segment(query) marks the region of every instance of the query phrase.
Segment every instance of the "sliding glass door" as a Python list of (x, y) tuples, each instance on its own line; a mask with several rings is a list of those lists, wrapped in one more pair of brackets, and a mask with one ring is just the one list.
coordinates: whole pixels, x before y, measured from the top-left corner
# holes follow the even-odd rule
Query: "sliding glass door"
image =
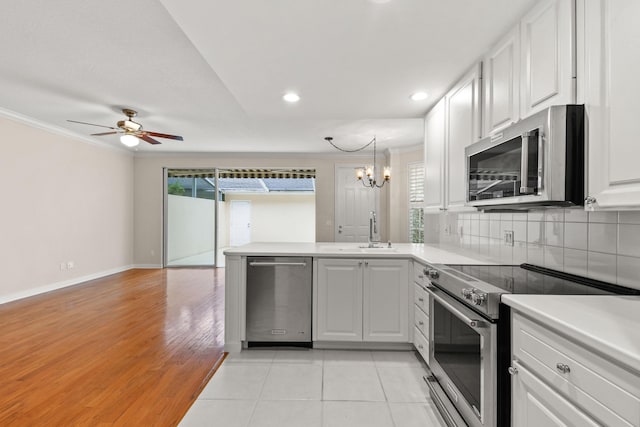
[(216, 182), (216, 169), (211, 169), (194, 171), (193, 169), (165, 169), (165, 223), (164, 266), (216, 266), (216, 223), (218, 204), (218, 194)]

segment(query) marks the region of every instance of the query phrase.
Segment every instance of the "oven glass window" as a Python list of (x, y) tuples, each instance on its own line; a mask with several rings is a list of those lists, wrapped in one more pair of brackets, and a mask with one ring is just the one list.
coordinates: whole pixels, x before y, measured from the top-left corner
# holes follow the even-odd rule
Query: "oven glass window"
[(480, 415), (481, 379), (481, 336), (471, 328), (452, 314), (439, 303), (434, 300), (434, 334), (433, 341), (435, 358), (449, 378), (463, 395), (465, 400), (477, 410)]
[(534, 194), (538, 191), (540, 184), (538, 180), (538, 129), (532, 131), (529, 140), (527, 155), (528, 159), (527, 175), (525, 179), (526, 186), (522, 182), (521, 172), (522, 156), (522, 137), (517, 137), (499, 144), (484, 151), (473, 155), (469, 157), (469, 192), (468, 197), (469, 201), (476, 201), (519, 196), (521, 187), (528, 187)]

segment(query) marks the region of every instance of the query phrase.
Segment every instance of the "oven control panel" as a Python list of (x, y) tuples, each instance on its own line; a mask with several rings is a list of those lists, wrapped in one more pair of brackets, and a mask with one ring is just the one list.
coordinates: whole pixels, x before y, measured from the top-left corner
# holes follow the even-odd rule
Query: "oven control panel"
[(461, 292), (462, 298), (474, 304), (474, 305), (481, 306), (485, 304), (487, 299), (487, 294), (474, 288), (464, 288)]

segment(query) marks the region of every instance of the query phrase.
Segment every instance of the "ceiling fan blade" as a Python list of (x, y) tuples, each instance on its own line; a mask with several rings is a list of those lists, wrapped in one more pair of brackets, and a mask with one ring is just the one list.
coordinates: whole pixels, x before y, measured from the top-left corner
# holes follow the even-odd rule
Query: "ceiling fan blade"
[(157, 137), (176, 140), (183, 141), (183, 137), (181, 136), (166, 134), (150, 131), (144, 131), (146, 134)]
[(145, 134), (141, 134), (135, 135), (139, 138), (151, 144), (157, 145), (162, 143), (150, 137), (145, 133)]
[(120, 133), (122, 132), (112, 131), (111, 132), (95, 133), (90, 135), (93, 136), (100, 136), (116, 134)]
[(111, 129), (117, 129), (117, 128), (109, 126), (107, 126), (96, 124), (84, 122), (72, 120), (68, 120), (66, 121), (76, 123), (88, 125), (101, 127)]

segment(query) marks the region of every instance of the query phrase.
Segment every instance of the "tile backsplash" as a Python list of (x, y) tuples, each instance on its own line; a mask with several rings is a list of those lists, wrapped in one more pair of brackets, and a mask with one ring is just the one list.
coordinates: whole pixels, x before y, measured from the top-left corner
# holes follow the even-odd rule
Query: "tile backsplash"
[[(476, 252), (497, 262), (507, 264), (529, 263), (639, 289), (640, 285), (640, 212), (633, 211), (617, 212), (588, 212), (578, 209), (551, 209), (518, 213), (442, 213), (425, 215), (425, 237), (426, 241), (448, 244)], [(512, 239), (504, 237), (512, 231)]]

